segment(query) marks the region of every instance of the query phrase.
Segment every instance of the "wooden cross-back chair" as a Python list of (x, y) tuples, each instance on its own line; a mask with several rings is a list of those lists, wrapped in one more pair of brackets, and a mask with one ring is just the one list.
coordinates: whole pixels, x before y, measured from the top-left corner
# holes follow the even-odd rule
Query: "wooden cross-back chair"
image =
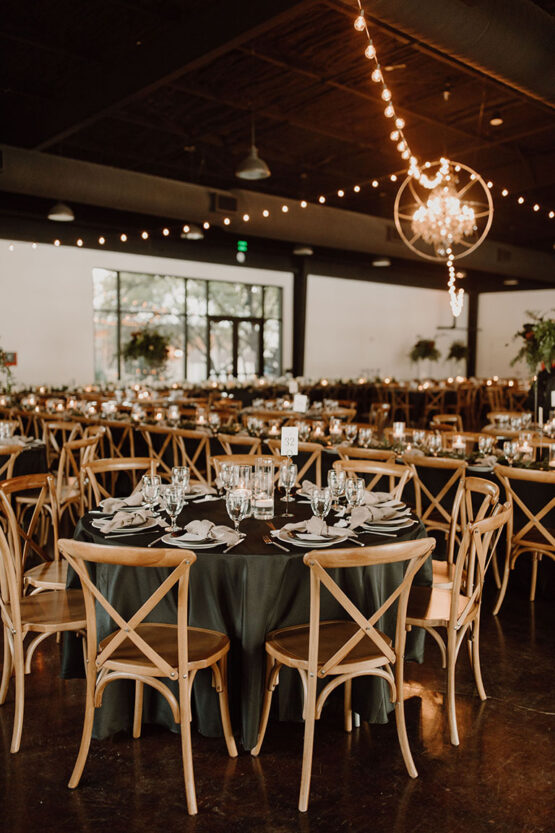
[(408, 388), (394, 387), (391, 390), (391, 419), (394, 421), (402, 419), (408, 426), (411, 422), (412, 414), (412, 406), (410, 394), (410, 390)]
[[(546, 471), (497, 465), (493, 470), (505, 488), (507, 498), (513, 508), (513, 517), (508, 529), (506, 553), (501, 588), (493, 613), (498, 614), (506, 593), (510, 570), (514, 569), (517, 560), (521, 554), (532, 554), (532, 570), (530, 592), (530, 602), (535, 600), (538, 564), (544, 555), (555, 561), (555, 471)], [(529, 494), (529, 488), (533, 493)]]
[(0, 444), (0, 479), (8, 479), (13, 477), (13, 473), (16, 460), (23, 449), (23, 446), (9, 444), (9, 441), (5, 441), (5, 444)]
[[(25, 675), (30, 673), (33, 655), (38, 645), (49, 636), (65, 631), (83, 632), (86, 624), (83, 596), (80, 590), (50, 590), (37, 595), (23, 596), (23, 588), (20, 550), (12, 548), (11, 540), (19, 540), (10, 530), (9, 540), (0, 527), (0, 616), (2, 623), (4, 648), (2, 674), (0, 685), (0, 706), (6, 701), (12, 672), (15, 679), (15, 709), (10, 752), (15, 753), (20, 749), (23, 724), (25, 688)], [(15, 523), (15, 516), (4, 493), (0, 489), (0, 502), (4, 511), (11, 513), (11, 522)], [(28, 645), (23, 645), (28, 634), (36, 634)]]
[(518, 389), (513, 386), (506, 389), (506, 395), (509, 408), (514, 411), (525, 411), (529, 393), (527, 390)]
[[(298, 466), (296, 482), (295, 484), (298, 488), (302, 483), (303, 479), (310, 476), (314, 481), (317, 487), (321, 487), (322, 477), (322, 452), (323, 448), (321, 444), (308, 442), (298, 442), (298, 451), (302, 458), (295, 458), (294, 461)], [(281, 440), (275, 439), (270, 439), (265, 442), (275, 457), (282, 459), (281, 452)]]
[(487, 402), (491, 411), (497, 411), (501, 410), (506, 406), (504, 388), (499, 385), (488, 385), (486, 389)]
[[(461, 533), (464, 529), (466, 524), (480, 521), (489, 516), (495, 510), (499, 500), (499, 487), (492, 481), (477, 477), (471, 476), (460, 480), (453, 505), (451, 526), (448, 539), (447, 554), (445, 561), (433, 559), (433, 584), (437, 586), (450, 587), (452, 583), (454, 570), (454, 559), (457, 545), (461, 540)], [(494, 553), (493, 565), (497, 586), (500, 586), (498, 567)]]
[(426, 425), (434, 413), (441, 414), (445, 409), (445, 402), (446, 390), (443, 388), (427, 388), (425, 391), (424, 407), (423, 420), (423, 424)]
[(135, 430), (136, 426), (131, 422), (117, 421), (105, 421), (103, 424), (106, 430), (106, 440), (108, 457), (113, 458), (127, 458), (135, 456)]
[(395, 499), (401, 500), (405, 486), (413, 477), (413, 472), (410, 467), (403, 464), (391, 463), (368, 460), (338, 460), (333, 463), (334, 470), (344, 470), (347, 474), (352, 473), (362, 477), (366, 480), (366, 489), (371, 492), (377, 488), (384, 488), (383, 481), (387, 481), (389, 490)]
[(97, 449), (95, 453), (99, 456), (104, 457), (109, 456), (109, 450), (108, 430), (107, 426), (98, 424), (86, 425), (83, 431), (83, 438), (88, 439), (95, 436), (98, 440)]
[[(59, 523), (59, 515), (54, 478), (51, 474), (42, 473), (16, 477), (0, 483), (0, 512), (3, 517), (11, 550), (20, 565), (24, 590), (33, 593), (45, 590), (62, 590), (66, 587), (67, 564), (59, 558), (57, 547)], [(47, 541), (48, 518), (50, 519), (52, 531), (52, 558), (45, 548)], [(41, 562), (36, 566), (26, 569), (27, 561), (32, 556)]]
[(139, 430), (146, 443), (149, 457), (158, 463), (158, 472), (163, 479), (172, 480), (172, 466), (189, 465), (184, 460), (183, 442), (174, 429), (169, 427), (154, 425), (141, 425)]
[[(129, 680), (135, 683), (135, 707), (132, 736), (140, 738), (144, 685), (151, 686), (163, 696), (169, 705), (175, 722), (180, 725), (182, 754), (187, 805), (190, 815), (197, 812), (190, 729), (191, 715), (191, 690), (197, 670), (211, 668), (215, 688), (219, 695), (220, 712), (228, 754), (234, 758), (237, 753), (230, 722), (227, 691), (227, 659), (230, 643), (226, 635), (217, 631), (188, 626), (188, 589), (190, 568), (197, 556), (189, 550), (138, 548), (89, 544), (61, 538), (60, 548), (80, 579), (85, 601), (87, 637), (86, 662), (86, 704), (80, 749), (68, 786), (73, 789), (78, 786), (87, 759), (92, 733), (95, 708), (101, 707), (104, 689), (115, 680)], [(96, 572), (90, 565), (118, 565), (171, 570), (150, 596), (132, 613), (118, 611), (100, 590), (96, 581)], [(177, 586), (177, 624), (145, 621), (164, 597)], [(115, 625), (115, 629), (98, 643), (96, 608), (103, 608)], [(177, 683), (179, 696), (177, 698), (166, 680)]]
[(0, 417), (0, 421), (9, 425), (12, 430), (12, 435), (18, 431), (23, 435), (23, 425), (20, 417), (15, 418), (10, 414), (7, 418)]
[(340, 459), (347, 460), (366, 460), (390, 463), (394, 463), (396, 458), (396, 453), (393, 451), (382, 449), (365, 448), (353, 446), (348, 446), (338, 445), (337, 450)]
[(88, 508), (98, 505), (102, 499), (114, 496), (114, 491), (118, 477), (122, 474), (129, 477), (129, 487), (133, 492), (138, 486), (143, 474), (147, 473), (153, 468), (157, 470), (157, 462), (147, 457), (136, 457), (134, 458), (117, 458), (113, 459), (107, 458), (90, 461), (83, 467), (84, 498)]
[(46, 446), (47, 464), (50, 469), (61, 455), (63, 445), (68, 442), (72, 441), (82, 435), (82, 425), (80, 422), (68, 421), (61, 421), (57, 419), (42, 418), (42, 438)]
[(83, 468), (95, 459), (96, 452), (101, 436), (94, 435), (87, 438), (79, 439), (64, 443), (59, 461), (56, 479), (56, 493), (60, 520), (66, 511), (69, 511), (73, 521), (76, 522), (79, 516), (83, 515), (85, 510), (83, 474)]
[[(345, 684), (345, 729), (350, 732), (352, 725), (351, 700), (351, 684), (353, 678), (365, 675), (380, 677), (387, 683), (395, 710), (398, 739), (405, 764), (411, 777), (418, 777), (411, 753), (405, 726), (403, 681), (404, 675), (405, 619), (406, 607), (413, 578), (435, 546), (433, 538), (370, 547), (311, 551), (302, 559), (310, 570), (310, 622), (306, 624), (279, 629), (268, 634), (266, 639), (267, 667), (266, 689), (257, 742), (251, 754), (257, 756), (262, 746), (269, 715), (272, 696), (282, 666), (296, 669), (300, 675), (305, 696), (304, 715), (305, 726), (299, 810), (307, 811), (311, 776), (315, 720), (320, 718), (323, 706), (329, 694), (341, 684)], [(358, 608), (335, 580), (339, 572), (349, 568), (369, 568), (395, 563), (406, 562), (404, 577), (395, 589), (370, 616)], [(323, 585), (342, 609), (345, 620), (320, 621), (320, 600)], [(378, 621), (397, 602), (395, 639), (379, 630)], [(323, 680), (327, 681), (317, 697), (317, 683)], [(333, 579), (328, 570), (335, 570)]]
[[(447, 669), (447, 705), (450, 740), (453, 745), (459, 745), (455, 703), (455, 673), (456, 663), (463, 640), (467, 638), (476, 688), (481, 701), (487, 698), (482, 681), (479, 650), (479, 630), (481, 605), (484, 580), (489, 561), (503, 527), (511, 521), (511, 505), (507, 503), (502, 507), (498, 505), (491, 516), (466, 526), (456, 557), (452, 588), (413, 586), (409, 598), (406, 621), (407, 628), (421, 627), (432, 636), (440, 648), (443, 668)], [(446, 630), (446, 640), (443, 639), (438, 629)]]
[[(467, 461), (449, 458), (435, 458), (409, 452), (405, 452), (403, 459), (414, 473), (414, 483), (416, 507), (416, 511), (428, 531), (435, 530), (442, 531), (447, 539), (450, 532), (454, 514), (453, 510), (460, 481), (464, 479), (467, 466)], [(457, 525), (457, 533), (461, 532), (461, 524)]]
[(230, 455), (236, 453), (257, 454), (261, 454), (261, 439), (257, 437), (253, 437), (243, 434), (239, 435), (233, 434), (218, 433), (216, 437), (226, 455)]
[(210, 467), (209, 463), (210, 455), (210, 434), (204, 430), (186, 429), (174, 429), (178, 441), (178, 445), (180, 453), (180, 462), (176, 462), (175, 465), (189, 466), (191, 482), (207, 485), (210, 477)]
[(375, 402), (370, 406), (369, 415), (369, 421), (375, 428), (378, 433), (382, 431), (384, 427), (391, 420), (391, 403), (387, 402)]
[(461, 433), (463, 430), (463, 423), (462, 416), (457, 413), (453, 414), (447, 413), (436, 413), (431, 417), (430, 424), (430, 429), (435, 429), (438, 424), (443, 425), (449, 425), (451, 430)]

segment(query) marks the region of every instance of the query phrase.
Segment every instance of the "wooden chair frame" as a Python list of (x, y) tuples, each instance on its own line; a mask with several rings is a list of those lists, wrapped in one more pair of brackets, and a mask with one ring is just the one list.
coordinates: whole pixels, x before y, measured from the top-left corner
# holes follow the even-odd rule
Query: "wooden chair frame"
[(382, 449), (364, 448), (356, 446), (347, 446), (339, 445), (336, 449), (341, 460), (367, 460), (388, 463), (394, 463), (396, 459), (396, 453), (393, 451)]
[[(497, 616), (506, 594), (510, 571), (514, 569), (518, 557), (524, 553), (531, 553), (533, 558), (530, 594), (530, 602), (535, 600), (538, 564), (544, 555), (555, 561), (555, 529), (546, 526), (542, 521), (555, 508), (555, 472), (512, 467), (497, 465), (494, 469), (496, 475), (504, 486), (507, 498), (512, 507), (518, 506), (526, 520), (515, 533), (513, 516), (508, 527), (506, 554), (501, 586), (493, 613)], [(512, 480), (522, 482), (541, 483), (552, 487), (552, 495), (537, 512), (533, 512), (528, 506), (512, 485)]]
[[(95, 709), (101, 707), (104, 689), (113, 681), (127, 679), (135, 682), (135, 711), (133, 725), (133, 737), (140, 737), (144, 685), (149, 685), (161, 694), (169, 704), (175, 722), (180, 724), (183, 765), (188, 812), (192, 815), (197, 813), (190, 726), (191, 720), (191, 691), (196, 672), (202, 668), (211, 668), (215, 687), (219, 695), (220, 711), (228, 754), (235, 758), (237, 751), (231, 728), (227, 692), (227, 674), (226, 663), (230, 645), (228, 637), (216, 631), (188, 627), (188, 589), (190, 568), (197, 556), (189, 550), (161, 549), (147, 549), (136, 547), (104, 546), (62, 539), (59, 547), (80, 579), (85, 601), (87, 637), (86, 668), (86, 703), (82, 737), (78, 756), (68, 786), (73, 789), (79, 784), (89, 751)], [(172, 568), (170, 573), (130, 618), (123, 617), (102, 593), (90, 576), (87, 563), (91, 563), (146, 568)], [(177, 584), (177, 625), (151, 622), (142, 626), (146, 618)], [(166, 636), (170, 645), (177, 643), (177, 664), (172, 664), (145, 639), (149, 630), (159, 632), (161, 644)], [(96, 613), (97, 604), (106, 611), (116, 626), (116, 630), (98, 644)], [(179, 700), (162, 680), (169, 679), (178, 682)], [(203, 638), (212, 640), (212, 650), (198, 649)], [(126, 656), (118, 655), (117, 651), (125, 642), (128, 652)], [(188, 649), (197, 641), (197, 653)], [(189, 659), (194, 652), (196, 659)]]
[[(436, 530), (443, 531), (446, 536), (450, 533), (453, 515), (453, 510), (456, 497), (456, 492), (451, 507), (447, 508), (442, 504), (442, 499), (448, 494), (452, 487), (457, 486), (459, 481), (464, 479), (467, 466), (466, 461), (447, 458), (436, 458), (410, 453), (404, 453), (403, 458), (414, 474), (414, 482), (416, 506), (416, 512), (428, 530)], [(418, 467), (443, 470), (452, 470), (453, 472), (436, 494), (432, 492), (419, 476)], [(429, 504), (424, 510), (422, 506), (422, 493), (427, 498)], [(437, 512), (437, 516), (433, 517), (433, 512)]]
[(242, 451), (237, 453), (255, 454), (259, 455), (261, 452), (261, 440), (260, 438), (242, 434), (233, 434), (217, 433), (216, 438), (222, 447), (224, 454), (229, 455), (236, 453), (232, 447), (240, 447)]
[[(136, 425), (130, 422), (121, 421), (105, 421), (102, 426), (106, 428), (106, 437), (108, 444), (108, 454), (109, 458), (122, 458), (135, 457), (135, 434)], [(116, 442), (112, 429), (113, 428), (121, 430), (121, 434)], [(128, 442), (128, 447), (125, 446)]]
[(0, 466), (0, 479), (12, 479), (14, 467), (19, 454), (23, 451), (23, 447), (18, 445), (11, 445), (8, 443), (5, 445), (0, 445), (0, 457), (6, 456), (7, 458)]
[[(88, 507), (99, 504), (102, 499), (112, 497), (116, 475), (121, 472), (131, 474), (131, 488), (135, 489), (139, 485), (136, 476), (136, 472), (148, 473), (153, 467), (156, 472), (158, 463), (148, 457), (135, 457), (133, 458), (107, 458), (90, 461), (83, 467), (83, 483), (86, 490), (85, 499)], [(98, 478), (99, 474), (112, 474), (112, 486), (110, 491)]]
[[(497, 506), (492, 516), (466, 526), (457, 555), (452, 587), (448, 589), (433, 587), (412, 587), (406, 618), (406, 628), (421, 627), (432, 636), (440, 649), (442, 658), (442, 667), (447, 669), (447, 705), (450, 740), (453, 745), (459, 745), (455, 703), (455, 672), (458, 655), (465, 635), (469, 643), (469, 652), (476, 688), (481, 701), (487, 699), (481, 675), (479, 648), (479, 629), (482, 594), (489, 553), (493, 551), (503, 527), (510, 522), (512, 507), (507, 502), (503, 507)], [(446, 629), (446, 642), (440, 634), (438, 628)]]
[(437, 424), (450, 425), (451, 429), (458, 433), (463, 433), (463, 421), (461, 415), (458, 413), (453, 414), (445, 413), (438, 413), (433, 415), (430, 421), (430, 428), (434, 429)]
[[(305, 696), (304, 718), (305, 727), (299, 810), (304, 813), (308, 807), (313, 751), (315, 720), (319, 719), (327, 697), (339, 685), (345, 684), (345, 729), (351, 731), (351, 686), (353, 678), (366, 675), (380, 677), (387, 683), (395, 710), (398, 738), (404, 761), (410, 777), (418, 777), (411, 753), (405, 726), (403, 687), (406, 607), (413, 578), (435, 546), (433, 538), (373, 547), (309, 551), (303, 560), (310, 570), (310, 624), (281, 629), (268, 634), (266, 644), (268, 662), (266, 688), (257, 742), (251, 754), (256, 757), (261, 749), (268, 721), (272, 696), (283, 665), (296, 669), (300, 675)], [(391, 564), (395, 562), (408, 562), (402, 582), (372, 615), (368, 616), (357, 607), (326, 570)], [(320, 622), (320, 598), (322, 584), (340, 605), (347, 616), (347, 621)], [(395, 639), (391, 640), (376, 627), (379, 620), (395, 602), (398, 602)], [(352, 652), (364, 640), (370, 643), (367, 654), (353, 658)], [(282, 648), (282, 639), (288, 635), (294, 639), (294, 649)], [(318, 696), (317, 681), (331, 677)], [(336, 640), (329, 640), (329, 633), (337, 633)]]
[(46, 446), (47, 464), (50, 469), (54, 462), (59, 459), (62, 452), (62, 448), (65, 443), (73, 441), (82, 435), (82, 423), (75, 421), (62, 421), (57, 418), (53, 418), (41, 417), (42, 427), (42, 437)]
[(402, 495), (407, 482), (413, 478), (414, 472), (410, 467), (403, 464), (375, 462), (370, 460), (338, 460), (333, 463), (334, 470), (343, 470), (347, 473), (351, 472), (360, 475), (373, 475), (365, 487), (369, 491), (373, 491), (375, 487), (379, 484), (380, 480), (385, 477), (389, 478), (389, 490), (394, 498), (398, 500), (402, 500)]

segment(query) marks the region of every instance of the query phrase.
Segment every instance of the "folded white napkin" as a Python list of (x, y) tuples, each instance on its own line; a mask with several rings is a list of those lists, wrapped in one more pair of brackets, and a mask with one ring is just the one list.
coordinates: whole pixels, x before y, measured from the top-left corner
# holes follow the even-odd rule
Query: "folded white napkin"
[(377, 521), (390, 519), (396, 517), (397, 509), (393, 507), (381, 508), (378, 506), (362, 506), (353, 508), (349, 525), (352, 530), (368, 521)]
[[(192, 535), (198, 536), (202, 539), (212, 538), (220, 542), (224, 542), (228, 546), (237, 543), (243, 536), (230, 527), (223, 525), (215, 525), (212, 521), (206, 520), (196, 520), (192, 521), (185, 526), (184, 531)], [(180, 539), (184, 536), (178, 536)]]
[[(147, 509), (140, 509), (133, 512), (119, 511), (111, 519), (98, 524), (98, 528), (104, 535), (118, 529), (129, 527), (133, 527), (145, 523), (155, 517), (151, 511)], [(164, 528), (168, 525), (165, 521), (157, 518), (159, 525)]]
[[(350, 538), (354, 530), (338, 526), (328, 526), (325, 521), (314, 516), (313, 515), (310, 519), (296, 523), (288, 523), (281, 528), (287, 531), (305, 532), (314, 535), (338, 537), (348, 535)], [(280, 530), (274, 530), (271, 534), (277, 535)]]
[(23, 447), (34, 442), (34, 438), (30, 437), (24, 437), (17, 435), (15, 435), (10, 438), (2, 441), (4, 445), (8, 445), (19, 446)]
[(141, 506), (144, 502), (142, 491), (140, 490), (135, 492), (127, 498), (109, 498), (102, 502), (102, 511), (108, 514), (116, 512), (126, 507), (130, 507)]
[(364, 495), (363, 506), (376, 506), (385, 502), (389, 501), (394, 500), (394, 496), (388, 492), (374, 492), (366, 490)]
[(194, 489), (194, 496), (196, 497), (202, 495), (210, 496), (216, 494), (216, 490), (213, 488), (203, 483), (198, 482), (191, 484), (188, 494), (190, 496)]

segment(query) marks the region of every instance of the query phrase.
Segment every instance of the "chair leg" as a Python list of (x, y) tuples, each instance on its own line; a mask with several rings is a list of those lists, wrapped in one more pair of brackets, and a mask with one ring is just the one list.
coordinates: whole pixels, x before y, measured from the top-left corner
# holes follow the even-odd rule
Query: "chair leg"
[(230, 757), (237, 757), (237, 750), (230, 719), (227, 682), (227, 655), (225, 655), (216, 666), (220, 678), (218, 681), (217, 689), (219, 700), (220, 712), (227, 750)]
[(447, 649), (447, 700), (448, 720), (451, 744), (459, 746), (459, 740), (456, 716), (455, 693), (455, 672), (457, 655), (456, 648), (456, 639), (454, 634), (449, 634)]
[(251, 755), (255, 757), (259, 754), (264, 738), (270, 712), (272, 697), (280, 667), (270, 655), (267, 655), (266, 688), (261, 714), (257, 742), (255, 746), (251, 751)]
[(306, 812), (308, 808), (308, 802), (310, 787), (312, 764), (315, 723), (316, 700), (317, 680), (316, 675), (309, 675), (307, 690), (307, 695), (302, 768), (300, 792), (298, 808), (300, 812)]
[(483, 701), (487, 699), (487, 695), (483, 683), (481, 671), (479, 648), (480, 620), (479, 614), (472, 626), (471, 634), (472, 652), (472, 666), (475, 682), (479, 697)]
[(0, 686), (0, 706), (4, 703), (6, 698), (13, 669), (13, 663), (12, 652), (9, 639), (9, 633), (8, 628), (4, 625), (3, 632), (3, 640), (4, 644), (3, 659), (3, 665), (2, 676)]
[(532, 570), (530, 592), (530, 596), (529, 600), (532, 602), (535, 601), (535, 596), (537, 579), (538, 563), (540, 557), (539, 553), (535, 552), (533, 553)]
[(198, 811), (196, 797), (193, 766), (191, 732), (189, 686), (188, 678), (180, 674), (179, 683), (180, 709), (180, 725), (182, 755), (187, 806), (189, 815), (196, 815)]
[(141, 735), (143, 704), (144, 684), (140, 681), (136, 679), (135, 684), (134, 717), (133, 720), (133, 737), (138, 739)]
[(95, 680), (95, 673), (94, 668), (89, 669), (87, 666), (86, 695), (85, 710), (83, 728), (80, 746), (76, 762), (72, 774), (68, 783), (68, 787), (72, 789), (77, 787), (81, 778), (87, 758), (91, 740), (93, 727), (95, 709), (94, 704)]
[(504, 599), (507, 589), (510, 571), (510, 551), (509, 544), (507, 541), (507, 549), (501, 586), (495, 606), (493, 610), (493, 616), (498, 614)]
[(10, 752), (17, 753), (20, 747), (23, 723), (24, 709), (24, 660), (23, 641), (20, 631), (14, 635), (13, 646), (13, 659), (15, 667), (15, 708), (13, 729), (11, 747)]
[(492, 557), (492, 566), (494, 577), (495, 582), (498, 589), (500, 589), (501, 585), (501, 577), (500, 577), (498, 561), (497, 556), (497, 552), (495, 551)]
[(353, 725), (352, 704), (352, 680), (348, 679), (344, 685), (344, 730), (347, 732), (352, 732)]
[(404, 645), (403, 650), (398, 657), (395, 666), (395, 687), (396, 691), (395, 704), (395, 714), (397, 731), (399, 743), (404, 762), (408, 773), (411, 778), (418, 778), (418, 773), (414, 763), (407, 735), (404, 708), (404, 665), (403, 661)]

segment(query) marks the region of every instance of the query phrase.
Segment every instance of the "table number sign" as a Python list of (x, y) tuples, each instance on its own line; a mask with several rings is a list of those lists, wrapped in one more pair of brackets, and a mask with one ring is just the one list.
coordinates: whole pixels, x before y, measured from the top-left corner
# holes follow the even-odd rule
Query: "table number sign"
[(281, 455), (289, 457), (296, 456), (298, 453), (298, 428), (291, 426), (282, 427), (281, 434)]
[(308, 406), (308, 396), (306, 395), (295, 393), (293, 401), (293, 411), (300, 413), (306, 413)]

